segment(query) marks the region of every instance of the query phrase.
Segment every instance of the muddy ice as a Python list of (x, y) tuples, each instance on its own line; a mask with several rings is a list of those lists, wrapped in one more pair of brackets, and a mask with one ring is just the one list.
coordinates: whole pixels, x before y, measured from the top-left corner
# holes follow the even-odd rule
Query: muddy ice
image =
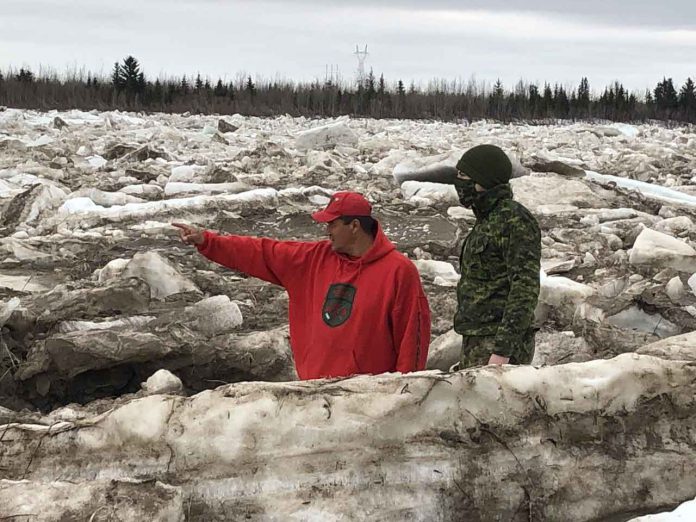
[[(616, 520), (667, 509), (696, 496), (694, 389), (696, 310), (696, 137), (690, 129), (655, 126), (449, 124), (411, 121), (273, 119), (85, 112), (41, 113), (8, 109), (0, 113), (0, 447), (0, 517), (33, 514), (46, 521), (63, 518), (182, 520), (246, 518), (259, 520), (367, 518), (386, 520), (457, 520), (462, 512), (472, 520)], [(296, 383), (287, 330), (287, 299), (282, 289), (212, 265), (176, 240), (170, 221), (183, 221), (224, 232), (312, 240), (324, 232), (308, 216), (339, 189), (359, 190), (369, 197), (389, 237), (418, 265), (431, 305), (434, 329), (428, 372), (411, 376), (360, 377), (336, 382)], [(543, 229), (542, 289), (536, 315), (539, 331), (533, 368), (481, 369), (449, 374), (461, 341), (451, 329), (459, 247), (475, 218), (458, 204), (453, 188), (425, 180), (424, 175), (451, 170), (461, 151), (478, 143), (498, 143), (514, 160), (514, 195), (534, 213)]]
[[(696, 367), (645, 355), (625, 354), (614, 359), (545, 367), (490, 368), (447, 374), (435, 371), (404, 376), (358, 377), (335, 382), (275, 383), (242, 383), (227, 385), (186, 398), (173, 395), (157, 395), (121, 401), (100, 413), (99, 405), (63, 407), (37, 421), (17, 419), (3, 427), (3, 472), (7, 480), (0, 483), (0, 497), (11, 499), (35, 483), (34, 493), (49, 502), (54, 484), (142, 480), (172, 485), (184, 500), (177, 519), (236, 520), (247, 517), (268, 520), (339, 520), (348, 513), (350, 519), (423, 520), (477, 520), (604, 520), (671, 506), (693, 495), (696, 479), (696, 450), (693, 443)], [(26, 513), (30, 506), (2, 502), (0, 513)], [(169, 514), (151, 517), (158, 520), (178, 520)]]

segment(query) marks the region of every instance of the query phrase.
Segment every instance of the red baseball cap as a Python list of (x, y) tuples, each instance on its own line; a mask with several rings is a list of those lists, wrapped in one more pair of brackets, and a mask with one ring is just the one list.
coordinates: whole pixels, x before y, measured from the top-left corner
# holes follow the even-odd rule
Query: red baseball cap
[(372, 208), (370, 204), (364, 196), (360, 193), (344, 191), (346, 192), (336, 192), (331, 198), (325, 209), (312, 213), (312, 218), (316, 221), (322, 223), (330, 222), (342, 216), (370, 216)]

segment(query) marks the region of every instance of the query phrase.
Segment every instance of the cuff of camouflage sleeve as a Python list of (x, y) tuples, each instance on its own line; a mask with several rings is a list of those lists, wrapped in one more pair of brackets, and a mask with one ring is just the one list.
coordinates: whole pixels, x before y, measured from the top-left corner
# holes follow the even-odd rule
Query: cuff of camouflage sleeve
[(515, 337), (507, 335), (503, 335), (497, 334), (494, 339), (494, 344), (495, 348), (493, 353), (502, 357), (511, 358), (513, 354), (517, 353), (519, 348), (519, 344), (521, 341), (520, 337)]

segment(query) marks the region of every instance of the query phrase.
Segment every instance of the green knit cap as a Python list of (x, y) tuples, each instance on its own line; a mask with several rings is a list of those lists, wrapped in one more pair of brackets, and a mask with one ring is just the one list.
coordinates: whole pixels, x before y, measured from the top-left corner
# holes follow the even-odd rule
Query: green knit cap
[(466, 151), (457, 163), (456, 168), (461, 172), (486, 189), (492, 188), (498, 185), (508, 183), (511, 177), (512, 171), (512, 165), (506, 153), (500, 148), (494, 145), (485, 144), (476, 146)]

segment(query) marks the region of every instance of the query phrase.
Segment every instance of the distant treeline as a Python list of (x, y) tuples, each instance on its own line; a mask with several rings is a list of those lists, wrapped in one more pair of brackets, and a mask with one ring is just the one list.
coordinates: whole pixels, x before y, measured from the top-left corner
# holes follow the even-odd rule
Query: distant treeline
[(406, 86), (402, 80), (389, 85), (381, 74), (378, 78), (372, 71), (362, 81), (349, 84), (327, 80), (301, 84), (285, 80), (252, 80), (251, 76), (239, 76), (235, 81), (225, 82), (221, 79), (214, 82), (200, 76), (149, 80), (136, 59), (130, 56), (115, 65), (109, 78), (80, 73), (61, 78), (55, 73), (36, 75), (28, 69), (0, 72), (0, 105), (44, 110), (57, 109), (110, 110), (114, 109), (134, 111), (218, 114), (234, 114), (269, 116), (282, 114), (329, 117), (347, 115), (367, 117), (452, 120), (489, 118), (503, 121), (565, 119), (631, 121), (657, 120), (696, 123), (696, 88), (690, 77), (678, 90), (671, 78), (663, 78), (654, 88), (643, 93), (630, 92), (618, 81), (600, 91), (591, 91), (587, 78), (583, 77), (577, 88), (553, 84), (538, 85), (521, 81), (509, 90), (499, 81), (492, 85), (474, 81), (432, 81), (424, 88), (413, 83)]

